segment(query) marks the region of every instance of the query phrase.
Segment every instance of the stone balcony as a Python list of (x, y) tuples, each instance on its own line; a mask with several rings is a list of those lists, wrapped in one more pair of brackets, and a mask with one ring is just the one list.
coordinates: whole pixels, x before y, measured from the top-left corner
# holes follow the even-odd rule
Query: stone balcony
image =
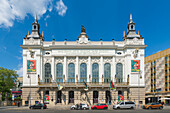
[[(62, 82), (64, 83), (59, 83), (61, 87), (62, 85), (64, 88), (75, 87), (75, 88), (82, 87), (83, 88), (84, 87), (85, 89), (85, 86), (83, 82), (77, 82), (73, 83), (69, 82)], [(110, 81), (109, 83), (105, 83), (101, 82), (97, 83), (87, 82), (87, 86), (90, 88), (95, 88), (99, 87), (106, 88), (110, 87)], [(57, 83), (55, 82), (46, 83), (44, 82), (39, 82), (39, 87), (58, 87)], [(116, 82), (114, 83), (115, 87), (128, 87), (129, 86), (129, 82), (122, 82), (118, 83)]]

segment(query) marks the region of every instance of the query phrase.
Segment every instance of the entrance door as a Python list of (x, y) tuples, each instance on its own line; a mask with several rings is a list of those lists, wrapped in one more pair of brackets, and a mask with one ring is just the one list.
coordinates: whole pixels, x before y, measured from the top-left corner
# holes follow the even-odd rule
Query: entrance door
[(93, 103), (98, 103), (98, 91), (93, 91)]
[(74, 91), (69, 91), (69, 103), (74, 103)]
[(107, 104), (111, 104), (111, 98), (110, 91), (106, 91), (106, 102)]
[(57, 103), (61, 103), (61, 97), (62, 93), (63, 92), (59, 91), (57, 93)]

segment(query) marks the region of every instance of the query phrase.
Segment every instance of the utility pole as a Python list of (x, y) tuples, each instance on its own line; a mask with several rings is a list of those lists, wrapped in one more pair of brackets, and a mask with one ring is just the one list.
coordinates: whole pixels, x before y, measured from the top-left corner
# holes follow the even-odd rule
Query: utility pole
[(30, 80), (30, 94), (29, 92), (30, 98), (29, 96), (30, 105), (31, 107), (31, 76), (29, 74), (28, 77)]
[(140, 78), (142, 78), (141, 73), (142, 73), (141, 69), (139, 72), (138, 79), (138, 110), (140, 107)]

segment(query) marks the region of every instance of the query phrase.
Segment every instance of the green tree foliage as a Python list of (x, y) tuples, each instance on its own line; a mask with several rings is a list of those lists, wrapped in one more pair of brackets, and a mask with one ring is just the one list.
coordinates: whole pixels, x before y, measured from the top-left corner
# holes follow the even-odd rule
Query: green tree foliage
[(5, 92), (6, 92), (10, 93), (10, 89), (11, 89), (16, 85), (14, 83), (18, 76), (18, 73), (17, 75), (16, 71), (8, 69), (1, 67), (0, 68), (0, 93), (5, 94)]

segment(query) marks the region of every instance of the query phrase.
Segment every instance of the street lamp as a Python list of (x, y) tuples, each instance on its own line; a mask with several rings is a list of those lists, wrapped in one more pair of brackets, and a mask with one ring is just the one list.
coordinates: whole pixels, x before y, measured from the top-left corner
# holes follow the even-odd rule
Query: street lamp
[(140, 69), (138, 77), (138, 110), (140, 107), (140, 80), (142, 77), (141, 73), (142, 75), (142, 71)]
[(29, 74), (28, 77), (30, 80), (30, 95), (29, 93), (30, 97), (29, 95), (30, 107), (31, 105), (31, 76)]

